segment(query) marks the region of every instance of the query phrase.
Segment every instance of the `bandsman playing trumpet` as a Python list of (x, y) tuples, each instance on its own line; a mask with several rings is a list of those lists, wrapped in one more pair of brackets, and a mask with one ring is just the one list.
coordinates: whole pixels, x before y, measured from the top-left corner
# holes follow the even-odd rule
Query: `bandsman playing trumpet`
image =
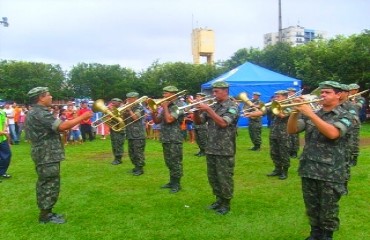
[(250, 100), (250, 105), (245, 105), (243, 112), (243, 116), (248, 117), (249, 119), (249, 124), (248, 129), (250, 138), (253, 144), (253, 147), (249, 150), (255, 151), (259, 151), (261, 147), (262, 139), (261, 141), (262, 125), (262, 117), (266, 112), (266, 108), (263, 107), (264, 103), (260, 100), (261, 93), (259, 92), (253, 92), (253, 98), (254, 99)]
[(163, 97), (168, 100), (161, 102), (162, 112), (158, 113), (156, 109), (152, 111), (153, 121), (157, 124), (161, 123), (160, 141), (162, 142), (163, 151), (165, 163), (169, 170), (170, 174), (170, 181), (166, 184), (161, 187), (164, 188), (169, 188), (171, 193), (176, 193), (181, 190), (180, 180), (183, 175), (183, 167), (182, 163), (183, 159), (183, 136), (181, 132), (180, 125), (184, 117), (183, 111), (178, 111), (178, 107), (182, 106), (181, 102), (176, 94), (178, 91), (177, 87), (173, 86), (168, 86), (163, 88)]
[[(113, 165), (117, 165), (122, 163), (122, 158), (124, 154), (124, 143), (126, 136), (126, 132), (124, 128), (123, 128), (119, 130), (115, 130), (112, 128), (110, 128), (110, 134), (111, 140), (112, 152), (114, 156), (114, 159), (111, 164)], [(113, 98), (110, 103), (109, 107), (113, 110), (111, 111), (116, 113), (118, 112), (114, 110), (118, 109), (123, 103), (122, 99), (117, 98)]]
[(236, 142), (237, 120), (238, 122), (239, 113), (237, 104), (229, 98), (229, 87), (228, 83), (221, 81), (212, 84), (212, 88), (213, 95), (217, 102), (211, 106), (209, 104), (201, 103), (197, 106), (198, 111), (194, 111), (194, 121), (198, 124), (206, 122), (208, 123), (208, 140), (206, 150), (207, 170), (208, 180), (216, 197), (216, 201), (209, 206), (209, 209), (213, 209), (217, 213), (222, 215), (227, 214), (230, 210), (230, 202), (233, 196), (234, 186), (233, 177), (235, 164)]
[[(322, 108), (315, 113), (308, 103), (295, 106), (294, 109), (302, 114), (300, 118), (297, 113), (293, 112), (289, 117), (287, 129), (289, 133), (296, 133), (305, 131), (305, 145), (302, 153), (300, 157), (298, 173), (302, 181), (302, 189), (305, 206), (311, 227), (310, 237), (306, 239), (333, 239), (333, 232), (339, 229), (339, 202), (342, 195), (347, 193), (345, 183), (347, 181), (346, 164), (346, 150), (348, 142), (347, 133), (352, 126), (352, 115), (339, 105), (342, 91), (342, 85), (333, 81), (326, 81), (319, 84), (321, 90)], [(294, 101), (302, 101), (300, 98)]]
[[(194, 155), (200, 157), (205, 156), (205, 149), (207, 142), (207, 123), (202, 123), (198, 124), (194, 123), (195, 135), (196, 142), (199, 148), (199, 152)], [(202, 100), (206, 97), (206, 94), (201, 92), (200, 92), (196, 94), (194, 103)]]
[[(289, 145), (289, 135), (286, 130), (288, 118), (292, 109), (286, 108), (272, 116), (272, 123), (270, 129), (269, 141), (270, 143), (270, 156), (273, 162), (275, 169), (270, 173), (266, 175), (270, 177), (274, 176), (278, 176), (280, 180), (285, 180), (288, 176), (288, 170), (290, 166)], [(282, 101), (288, 98), (288, 92), (285, 90), (275, 91), (275, 101)]]
[(143, 122), (141, 120), (145, 115), (144, 109), (140, 103), (136, 104), (134, 102), (138, 100), (139, 93), (135, 92), (130, 92), (126, 94), (126, 104), (133, 106), (128, 108), (124, 113), (124, 119), (126, 127), (126, 137), (128, 141), (128, 154), (133, 165), (134, 165), (134, 169), (132, 169), (132, 175), (137, 176), (142, 175), (144, 172), (143, 168), (145, 164), (145, 156), (144, 154), (146, 142), (145, 141), (145, 130)]

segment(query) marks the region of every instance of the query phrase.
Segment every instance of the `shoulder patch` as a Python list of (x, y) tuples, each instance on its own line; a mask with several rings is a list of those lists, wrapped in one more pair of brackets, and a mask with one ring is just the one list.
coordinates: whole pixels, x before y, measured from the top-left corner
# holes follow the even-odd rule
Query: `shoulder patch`
[(233, 108), (229, 108), (228, 112), (232, 114), (236, 114), (237, 112), (237, 110)]
[(341, 122), (348, 127), (352, 125), (351, 124), (350, 120), (346, 118), (342, 118), (341, 120), (340, 118), (340, 122)]

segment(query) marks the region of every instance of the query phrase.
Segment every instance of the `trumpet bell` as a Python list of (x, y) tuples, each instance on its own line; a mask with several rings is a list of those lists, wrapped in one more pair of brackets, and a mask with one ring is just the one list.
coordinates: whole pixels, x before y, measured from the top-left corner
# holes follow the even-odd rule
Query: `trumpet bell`
[(103, 99), (99, 99), (95, 101), (94, 102), (92, 106), (93, 113), (94, 112), (101, 112), (105, 113), (108, 109), (106, 105), (105, 107), (104, 101)]

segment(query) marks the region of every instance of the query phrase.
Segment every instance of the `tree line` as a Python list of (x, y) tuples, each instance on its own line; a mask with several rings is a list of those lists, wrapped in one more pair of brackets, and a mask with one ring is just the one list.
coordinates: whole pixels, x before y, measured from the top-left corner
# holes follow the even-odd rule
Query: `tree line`
[(146, 69), (139, 72), (119, 65), (107, 65), (96, 63), (79, 63), (69, 71), (64, 71), (59, 65), (43, 63), (7, 60), (0, 60), (0, 98), (16, 101), (18, 103), (28, 103), (27, 92), (32, 88), (38, 86), (45, 86), (49, 87), (54, 99), (67, 100), (77, 98), (87, 98), (108, 100), (115, 97), (123, 98), (127, 92), (136, 91), (143, 95), (156, 98), (161, 98), (162, 88), (168, 85), (175, 85), (181, 90), (187, 89), (189, 94), (194, 94), (200, 91), (200, 85), (248, 61), (276, 72), (302, 80), (304, 87), (314, 89), (320, 81), (332, 80), (347, 84), (356, 83), (360, 85), (362, 89), (368, 89), (370, 85), (370, 30), (365, 30), (361, 33), (346, 37), (340, 36), (327, 40), (312, 41), (304, 45), (293, 47), (287, 43), (281, 43), (261, 49), (257, 48), (245, 48), (237, 50), (230, 59), (217, 62), (213, 65), (184, 63), (185, 62), (176, 62), (160, 63), (156, 60)]

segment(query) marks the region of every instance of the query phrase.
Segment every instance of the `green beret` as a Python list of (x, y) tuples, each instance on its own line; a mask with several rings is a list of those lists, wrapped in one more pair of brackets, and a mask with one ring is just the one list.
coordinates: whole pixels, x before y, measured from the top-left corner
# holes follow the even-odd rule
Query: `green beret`
[(213, 88), (228, 88), (229, 86), (229, 84), (227, 82), (223, 81), (216, 81), (218, 82), (214, 82), (212, 85)]
[(351, 90), (359, 89), (361, 87), (357, 84), (349, 84), (348, 86), (350, 91)]
[(139, 93), (135, 92), (130, 92), (126, 94), (126, 97), (129, 98), (134, 98), (139, 96)]
[(173, 86), (166, 86), (168, 87), (164, 87), (163, 90), (164, 92), (168, 92), (175, 93), (179, 91), (177, 87)]
[(349, 85), (343, 84), (341, 84), (341, 89), (345, 91), (349, 91), (350, 90)]
[(122, 100), (118, 98), (115, 98), (111, 99), (111, 101), (122, 102)]
[(253, 95), (256, 95), (261, 96), (261, 93), (259, 92), (253, 92)]
[(206, 94), (202, 92), (198, 92), (198, 93), (195, 94), (201, 96), (206, 96)]
[(284, 90), (280, 90), (278, 91), (277, 91), (273, 94), (278, 95), (288, 95), (288, 91)]
[(291, 87), (292, 88), (288, 88), (287, 91), (292, 91), (296, 92), (297, 90), (296, 89)]
[(326, 81), (319, 83), (319, 87), (322, 89), (338, 89), (343, 90), (342, 88), (342, 84), (339, 83), (334, 81)]
[(36, 87), (32, 89), (27, 93), (27, 94), (29, 98), (36, 97), (34, 96), (39, 96), (41, 94), (46, 92), (50, 92), (49, 91), (48, 87)]

